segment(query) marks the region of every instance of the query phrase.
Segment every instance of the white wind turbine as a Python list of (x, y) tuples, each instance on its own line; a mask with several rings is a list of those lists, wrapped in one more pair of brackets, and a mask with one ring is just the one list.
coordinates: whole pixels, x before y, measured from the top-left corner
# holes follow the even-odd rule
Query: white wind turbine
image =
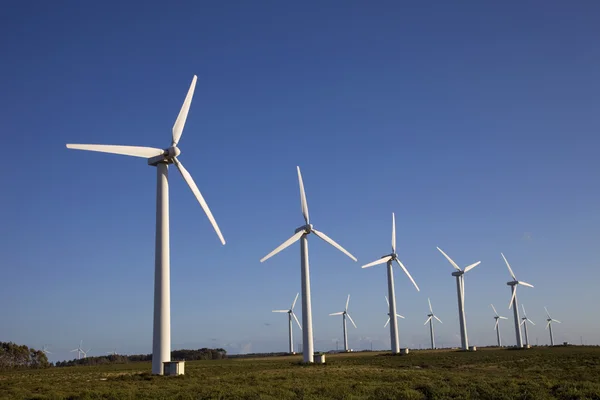
[(481, 260), (468, 266), (461, 270), (459, 266), (445, 253), (438, 247), (437, 248), (456, 270), (456, 271), (451, 274), (456, 277), (457, 288), (458, 306), (459, 314), (461, 346), (464, 351), (469, 349), (466, 322), (466, 318), (464, 308), (464, 274), (481, 263)]
[(550, 339), (550, 345), (553, 346), (554, 346), (554, 342), (552, 328), (552, 322), (554, 322), (561, 323), (561, 322), (555, 319), (551, 318), (551, 317), (546, 307), (544, 307), (545, 310), (547, 314), (547, 324), (545, 329), (549, 329)]
[(347, 353), (349, 350), (347, 336), (347, 330), (346, 317), (349, 318), (354, 327), (357, 328), (357, 327), (350, 315), (349, 316), (348, 309), (350, 295), (348, 295), (346, 303), (345, 310), (340, 312), (337, 312), (329, 314), (331, 316), (342, 315), (343, 321), (343, 329), (344, 345), (344, 349)]
[[(387, 312), (388, 318), (384, 326), (384, 328), (388, 325), (391, 319), (390, 320), (390, 315), (389, 310), (390, 304), (388, 299), (387, 296), (383, 296), (385, 297), (388, 308), (388, 314)], [(405, 319), (405, 317), (399, 314), (396, 314), (396, 317), (399, 318)]]
[(47, 355), (50, 354), (54, 354), (53, 353), (49, 351), (47, 345), (44, 345), (42, 348), (41, 352)]
[(294, 318), (298, 325), (301, 331), (302, 327), (297, 317), (293, 311), (299, 294), (298, 292), (289, 310), (274, 310), (271, 312), (282, 313), (288, 313), (289, 333), (289, 353), (295, 354), (294, 350), (293, 341), (293, 328), (292, 317)]
[[(394, 261), (400, 266), (418, 291), (420, 290), (416, 283), (406, 268), (398, 258), (396, 251), (396, 239), (395, 218), (395, 214), (392, 212), (392, 236), (391, 241), (392, 253), (389, 254), (382, 257), (378, 260), (362, 266), (362, 268), (366, 268), (385, 263), (387, 264), (388, 292), (389, 300), (389, 310), (388, 315), (397, 315), (396, 308), (395, 290), (394, 285), (393, 270), (392, 266)], [(390, 335), (391, 349), (392, 353), (396, 354), (400, 352), (397, 318), (392, 318), (390, 326)]]
[(310, 223), (308, 209), (301, 172), (299, 167), (297, 167), (298, 178), (300, 187), (301, 207), (302, 213), (306, 224), (300, 227), (295, 230), (295, 234), (259, 261), (263, 262), (299, 240), (301, 241), (301, 270), (302, 292), (303, 342), (302, 348), (304, 362), (314, 362), (314, 350), (312, 324), (312, 313), (310, 289), (310, 280), (307, 236), (312, 232), (318, 237), (341, 251), (353, 260), (357, 261), (355, 257), (324, 233), (316, 230)]
[(518, 348), (522, 348), (522, 339), (520, 327), (520, 322), (518, 306), (518, 302), (516, 294), (517, 286), (521, 285), (534, 288), (534, 286), (526, 282), (517, 280), (515, 275), (507, 260), (505, 256), (501, 253), (502, 256), (507, 266), (513, 280), (506, 283), (511, 287), (512, 295), (509, 305), (509, 310), (512, 306), (513, 310), (516, 340), (516, 345)]
[(155, 259), (154, 312), (152, 374), (163, 374), (163, 362), (170, 361), (171, 345), (170, 310), (170, 259), (169, 236), (169, 198), (168, 165), (174, 163), (203, 209), (221, 241), (225, 245), (223, 236), (206, 202), (190, 174), (184, 167), (177, 157), (181, 152), (177, 146), (181, 137), (187, 117), (196, 85), (197, 78), (194, 74), (192, 82), (178, 116), (172, 129), (172, 139), (170, 147), (166, 149), (132, 146), (84, 144), (67, 144), (67, 148), (116, 154), (146, 158), (149, 165), (157, 167), (156, 227)]
[(501, 336), (499, 326), (499, 320), (502, 319), (509, 319), (507, 318), (499, 315), (496, 310), (492, 303), (490, 304), (495, 314), (495, 318), (494, 316), (495, 321), (495, 325), (494, 329), (496, 330), (497, 334), (497, 339), (498, 347), (501, 347)]
[(72, 350), (69, 352), (73, 352), (77, 351), (78, 355), (78, 359), (82, 359), (81, 358), (82, 353), (84, 357), (82, 358), (86, 358), (87, 357), (87, 353), (91, 350), (91, 348), (86, 351), (85, 352), (82, 348), (82, 343), (83, 341), (81, 340), (79, 345), (78, 348)]
[(435, 349), (435, 340), (434, 336), (433, 319), (434, 318), (440, 322), (441, 324), (442, 322), (434, 313), (432, 309), (432, 307), (429, 297), (428, 299), (429, 306), (430, 312), (431, 313), (427, 315), (428, 317), (424, 324), (425, 326), (429, 321), (430, 327), (430, 328), (431, 349)]
[(528, 334), (527, 322), (532, 323), (530, 324), (535, 325), (535, 323), (528, 318), (523, 304), (522, 303), (523, 317), (520, 319), (522, 320), (520, 324), (524, 327), (525, 343), (526, 347), (529, 347)]

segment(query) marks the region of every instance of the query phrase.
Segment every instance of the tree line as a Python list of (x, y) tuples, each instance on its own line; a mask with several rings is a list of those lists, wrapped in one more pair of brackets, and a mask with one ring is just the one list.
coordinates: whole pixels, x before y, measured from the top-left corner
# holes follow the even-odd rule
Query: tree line
[(20, 368), (46, 368), (52, 365), (48, 360), (46, 354), (42, 351), (24, 345), (20, 345), (10, 342), (0, 342), (0, 370)]
[[(80, 365), (84, 366), (99, 365), (115, 363), (119, 364), (133, 362), (148, 362), (152, 360), (152, 354), (138, 355), (124, 355), (112, 354), (107, 356), (89, 357), (65, 361), (56, 362), (55, 366), (59, 367), (63, 367)], [(227, 358), (227, 351), (221, 348), (214, 349), (204, 348), (194, 350), (189, 350), (185, 349), (179, 350), (175, 350), (171, 352), (171, 359), (174, 361), (184, 360), (188, 361), (201, 360), (215, 360)]]

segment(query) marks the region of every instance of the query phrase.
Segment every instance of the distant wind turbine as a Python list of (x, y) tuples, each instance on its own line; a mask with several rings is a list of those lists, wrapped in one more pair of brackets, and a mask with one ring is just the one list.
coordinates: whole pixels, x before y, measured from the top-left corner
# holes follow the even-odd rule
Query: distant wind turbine
[(430, 331), (431, 349), (435, 349), (435, 341), (433, 324), (433, 320), (434, 318), (441, 323), (442, 323), (441, 319), (438, 318), (434, 313), (432, 307), (432, 305), (429, 298), (428, 297), (428, 301), (430, 312), (427, 316), (429, 318), (425, 321), (424, 325), (426, 325), (429, 321), (430, 327)]
[(499, 315), (496, 310), (492, 303), (490, 304), (493, 310), (495, 315), (494, 317), (495, 321), (495, 325), (494, 329), (496, 330), (497, 336), (497, 341), (498, 347), (502, 347), (501, 340), (501, 336), (499, 326), (499, 319), (503, 319), (507, 320), (508, 318)]
[(513, 310), (516, 340), (516, 345), (519, 349), (523, 347), (522, 343), (522, 339), (520, 327), (520, 320), (519, 315), (518, 302), (516, 294), (517, 286), (521, 285), (534, 288), (534, 286), (526, 282), (517, 280), (515, 275), (506, 258), (502, 252), (501, 254), (507, 266), (511, 276), (514, 280), (506, 283), (511, 287), (512, 295), (511, 300), (509, 304), (509, 310), (512, 306)]
[(524, 328), (525, 342), (526, 347), (529, 347), (528, 335), (528, 331), (527, 322), (532, 323), (530, 324), (535, 325), (535, 323), (528, 318), (523, 304), (522, 303), (523, 317), (521, 323), (521, 324)]
[(78, 355), (78, 359), (82, 359), (81, 358), (82, 353), (84, 357), (82, 358), (86, 358), (87, 357), (87, 353), (91, 350), (91, 348), (86, 351), (85, 352), (82, 348), (82, 345), (83, 341), (81, 340), (79, 345), (78, 348), (72, 350), (69, 352), (73, 352), (77, 351)]
[(459, 316), (460, 328), (460, 334), (462, 350), (468, 350), (469, 347), (468, 340), (465, 311), (464, 308), (464, 274), (472, 269), (481, 263), (481, 260), (465, 267), (463, 271), (449, 256), (438, 247), (437, 248), (456, 270), (456, 271), (451, 274), (456, 277)]
[(308, 250), (308, 234), (313, 233), (321, 239), (339, 250), (355, 261), (357, 261), (355, 257), (324, 233), (316, 230), (310, 222), (308, 209), (301, 172), (299, 167), (297, 167), (298, 178), (300, 187), (301, 209), (306, 224), (295, 230), (295, 234), (259, 261), (263, 262), (299, 240), (301, 241), (301, 272), (302, 294), (303, 342), (302, 346), (303, 350), (303, 360), (307, 363), (314, 363), (314, 349), (312, 323), (312, 312), (310, 288), (310, 280)]
[[(362, 268), (366, 268), (381, 264), (387, 264), (387, 278), (388, 284), (389, 308), (388, 315), (397, 315), (393, 271), (392, 265), (394, 261), (399, 265), (419, 292), (420, 290), (416, 283), (406, 268), (398, 258), (396, 251), (396, 237), (395, 214), (392, 212), (392, 218), (391, 253), (382, 257), (375, 261), (362, 266)], [(390, 326), (390, 334), (391, 350), (394, 355), (400, 352), (398, 326), (396, 318), (392, 318)]]
[[(390, 304), (388, 299), (387, 296), (384, 296), (386, 300), (386, 302), (388, 306), (388, 314), (387, 312), (388, 318), (384, 326), (384, 328), (388, 325), (391, 319), (390, 320), (389, 308)], [(399, 318), (405, 319), (405, 317), (399, 314), (396, 314), (396, 317)]]
[(348, 295), (346, 303), (345, 310), (340, 312), (337, 312), (329, 314), (331, 316), (342, 315), (343, 325), (344, 347), (344, 349), (347, 353), (349, 350), (347, 336), (346, 316), (351, 322), (356, 329), (357, 327), (350, 315), (349, 316), (348, 309), (350, 295)]
[(51, 354), (53, 353), (49, 351), (47, 345), (44, 345), (41, 351), (43, 351), (41, 352), (47, 355), (47, 354)]
[(299, 294), (298, 292), (289, 310), (274, 310), (271, 312), (282, 313), (288, 313), (289, 333), (289, 351), (291, 354), (295, 354), (294, 350), (293, 341), (293, 328), (292, 317), (294, 318), (298, 325), (302, 331), (302, 327), (297, 317), (293, 311)]
[(545, 310), (547, 314), (547, 324), (545, 329), (549, 329), (550, 341), (551, 346), (554, 346), (553, 332), (552, 329), (552, 322), (561, 323), (561, 322), (555, 319), (551, 318), (551, 317), (546, 307), (544, 307)]

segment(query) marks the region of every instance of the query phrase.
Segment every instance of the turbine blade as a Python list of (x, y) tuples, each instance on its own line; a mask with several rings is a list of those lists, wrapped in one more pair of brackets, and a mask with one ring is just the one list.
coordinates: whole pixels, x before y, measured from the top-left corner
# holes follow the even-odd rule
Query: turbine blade
[(534, 286), (526, 282), (520, 281), (518, 281), (518, 284), (526, 286), (531, 287), (533, 288)]
[(527, 322), (528, 320), (531, 324), (535, 325), (535, 323), (529, 319), (527, 317)]
[(434, 315), (433, 317), (441, 323), (444, 323), (440, 320), (442, 319), (440, 319), (436, 316)]
[(443, 251), (438, 247), (437, 248), (445, 257), (451, 264), (456, 270), (461, 271), (460, 267)]
[(296, 315), (294, 315), (296, 314), (292, 312), (292, 315), (297, 323), (300, 329), (302, 330), (302, 327)]
[(395, 219), (395, 215), (396, 214), (392, 213), (392, 238), (391, 242), (392, 246), (392, 252), (395, 253), (396, 253), (396, 232)]
[(496, 319), (495, 324), (494, 330), (497, 330), (499, 323), (498, 319)]
[(405, 319), (405, 317), (399, 314), (396, 314), (396, 316), (400, 318)]
[(344, 314), (344, 311), (340, 312), (338, 312), (329, 314), (329, 316), (341, 315)]
[(67, 144), (66, 147), (72, 149), (92, 151), (106, 153), (124, 155), (145, 158), (149, 158), (161, 155), (165, 153), (164, 150), (156, 148), (135, 146), (111, 145), (87, 144)]
[(498, 314), (494, 306), (493, 305), (492, 303), (491, 306), (496, 316), (498, 316)]
[(272, 312), (281, 313), (287, 313), (290, 311), (288, 310), (272, 310)]
[(321, 232), (314, 229), (311, 231), (317, 236), (326, 242), (335, 247), (356, 262), (357, 260), (355, 257), (332, 239), (322, 232)]
[(417, 291), (421, 291), (420, 290), (418, 286), (406, 268), (397, 258), (395, 260), (398, 264), (403, 270), (411, 281), (417, 290)]
[(74, 349), (69, 352), (72, 352), (79, 351), (77, 350), (79, 349)]
[(524, 304), (522, 304), (522, 308), (524, 316), (525, 318), (526, 316), (526, 312), (524, 306)]
[(509, 264), (505, 256), (504, 256), (502, 252), (501, 254), (507, 266), (512, 277), (515, 281), (517, 280), (514, 273)]
[(357, 327), (355, 323), (349, 314), (347, 313), (346, 315), (354, 326), (356, 329)]
[(428, 297), (429, 308), (431, 313), (433, 313), (432, 306), (429, 298)]
[(545, 329), (548, 329), (549, 324), (550, 326), (550, 321), (548, 321), (546, 326)]
[(386, 302), (389, 308), (390, 303), (389, 305), (389, 301), (387, 297), (388, 296), (384, 296), (386, 300)]
[(499, 316), (500, 320), (501, 319), (507, 320), (508, 318), (507, 317)]
[(517, 286), (514, 286), (514, 291), (513, 289), (511, 299), (509, 305), (509, 309), (513, 308), (512, 307), (512, 305), (516, 296), (516, 294)]
[(390, 320), (389, 316), (384, 326), (384, 328), (389, 324)]
[(206, 202), (198, 188), (193, 179), (189, 173), (182, 164), (177, 158), (172, 158), (175, 164), (179, 171), (198, 201), (208, 218), (219, 238), (222, 244), (225, 245), (225, 240), (214, 217), (213, 216)]
[(551, 318), (549, 313), (545, 305), (544, 308), (547, 314), (548, 318)]
[(194, 93), (197, 80), (197, 76), (194, 75), (186, 97), (175, 122), (172, 129), (172, 146), (176, 146), (178, 143), (182, 134), (188, 114)]
[(561, 323), (559, 320), (553, 319), (551, 320), (554, 322)]
[(301, 236), (306, 232), (303, 231), (299, 231), (275, 249), (270, 253), (261, 259), (260, 262), (263, 262), (284, 249), (288, 247), (292, 244), (299, 240)]
[(348, 295), (346, 304), (345, 309), (347, 312), (349, 303), (350, 295)]
[(429, 317), (428, 318), (425, 322), (424, 325), (425, 325), (433, 318), (431, 316)]
[(463, 306), (465, 302), (465, 298), (464, 285), (465, 287), (464, 280), (464, 274), (460, 276), (460, 278), (461, 294), (463, 301)]
[(519, 325), (521, 325), (522, 326), (526, 321), (524, 318)]
[(298, 292), (297, 294), (294, 301), (293, 302), (291, 308), (291, 310), (293, 310), (297, 301), (299, 294)]
[(362, 266), (361, 268), (368, 268), (377, 265), (386, 263), (392, 258), (391, 256), (387, 256), (382, 258), (367, 264)]
[(479, 262), (476, 262), (466, 267), (465, 267), (464, 271), (465, 273), (477, 266), (481, 263), (481, 261), (477, 261)]
[(297, 166), (297, 170), (300, 190), (301, 202), (301, 210), (306, 223), (308, 225), (310, 220), (309, 215), (307, 203), (303, 181), (301, 173), (299, 166)]

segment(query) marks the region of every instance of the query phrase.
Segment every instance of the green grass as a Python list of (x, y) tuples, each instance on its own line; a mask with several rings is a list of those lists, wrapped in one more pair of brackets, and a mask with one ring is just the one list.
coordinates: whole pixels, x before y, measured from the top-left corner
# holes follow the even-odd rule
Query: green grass
[(432, 351), (415, 351), (406, 356), (392, 356), (381, 353), (326, 354), (327, 365), (300, 365), (301, 356), (186, 362), (186, 375), (178, 377), (161, 377), (149, 375), (150, 363), (137, 363), (91, 367), (73, 367), (4, 372), (0, 373), (0, 399), (240, 399), (518, 399), (600, 399), (600, 347), (557, 347), (522, 350), (509, 350), (481, 349), (476, 352)]

